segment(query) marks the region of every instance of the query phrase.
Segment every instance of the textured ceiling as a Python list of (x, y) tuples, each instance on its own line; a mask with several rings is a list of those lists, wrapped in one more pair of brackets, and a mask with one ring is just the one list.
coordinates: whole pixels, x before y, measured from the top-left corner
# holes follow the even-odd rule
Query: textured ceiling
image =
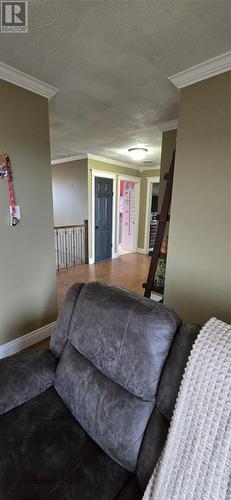
[(160, 156), (161, 133), (155, 124), (177, 118), (178, 112), (178, 92), (168, 80), (168, 76), (230, 50), (230, 1), (217, 0), (109, 0), (29, 0), (29, 34), (0, 34), (0, 60), (59, 88), (60, 92), (50, 101), (50, 129), (52, 158), (88, 152), (130, 162), (127, 152), (127, 148), (140, 144), (149, 148), (147, 159), (158, 165)]

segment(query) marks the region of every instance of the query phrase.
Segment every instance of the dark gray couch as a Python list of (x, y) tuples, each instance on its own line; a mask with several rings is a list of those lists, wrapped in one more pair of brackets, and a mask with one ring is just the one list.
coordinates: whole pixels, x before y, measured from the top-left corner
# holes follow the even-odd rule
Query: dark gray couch
[(161, 304), (114, 287), (97, 283), (75, 284), (68, 292), (50, 344), (51, 351), (35, 349), (22, 352), (0, 361), (0, 500), (34, 500), (38, 499), (63, 500), (140, 500), (164, 444), (183, 371), (193, 343), (200, 327), (190, 325), (182, 326), (178, 315)]

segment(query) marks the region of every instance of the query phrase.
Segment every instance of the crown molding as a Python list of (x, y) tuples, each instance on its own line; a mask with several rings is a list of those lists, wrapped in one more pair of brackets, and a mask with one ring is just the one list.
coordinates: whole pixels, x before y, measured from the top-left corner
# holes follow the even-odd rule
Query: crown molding
[(49, 99), (53, 97), (59, 90), (59, 89), (46, 83), (39, 80), (4, 63), (0, 61), (0, 79), (4, 80), (8, 82), (16, 85)]
[(178, 128), (178, 119), (174, 119), (174, 120), (163, 122), (160, 123), (156, 125), (162, 132), (172, 130), (174, 130)]
[(131, 168), (129, 169), (137, 170), (141, 172), (145, 170), (157, 170), (161, 167), (158, 165), (140, 165), (132, 164), (113, 159), (94, 154), (89, 153), (85, 153), (83, 154), (69, 156), (51, 160), (51, 165), (55, 165), (69, 162), (76, 161), (84, 159), (100, 161), (101, 162), (119, 166), (126, 168)]
[(51, 161), (51, 165), (55, 165), (69, 162), (76, 161), (84, 159), (87, 159), (88, 157), (87, 153), (84, 153), (84, 154), (69, 156), (56, 159), (52, 160)]
[(133, 164), (125, 162), (118, 160), (113, 159), (106, 157), (101, 156), (94, 154), (88, 153), (87, 155), (88, 159), (93, 160), (99, 161), (101, 162), (108, 163), (119, 166), (132, 169), (135, 170), (140, 170), (141, 166), (138, 164)]
[(160, 170), (160, 165), (153, 165), (149, 164), (151, 165), (142, 166), (139, 168), (140, 172), (142, 172), (152, 170)]
[(209, 78), (231, 70), (231, 51), (225, 53), (199, 64), (191, 67), (168, 78), (176, 87), (180, 89), (182, 88), (196, 83)]

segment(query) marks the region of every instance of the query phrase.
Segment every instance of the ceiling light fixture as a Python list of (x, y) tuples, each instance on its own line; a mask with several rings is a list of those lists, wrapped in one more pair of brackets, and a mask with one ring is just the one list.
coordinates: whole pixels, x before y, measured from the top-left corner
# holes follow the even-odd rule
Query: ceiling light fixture
[(145, 156), (145, 155), (148, 151), (148, 149), (140, 147), (136, 147), (128, 149), (128, 151), (133, 159), (136, 160), (142, 160)]

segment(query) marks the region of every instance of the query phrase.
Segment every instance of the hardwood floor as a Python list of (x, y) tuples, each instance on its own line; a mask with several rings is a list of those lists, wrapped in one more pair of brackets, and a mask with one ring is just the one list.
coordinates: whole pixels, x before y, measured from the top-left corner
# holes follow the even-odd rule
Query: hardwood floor
[(57, 274), (57, 286), (58, 306), (60, 307), (63, 301), (68, 288), (75, 282), (82, 282), (99, 281), (113, 284), (130, 290), (143, 295), (144, 291), (142, 285), (146, 280), (150, 261), (150, 257), (146, 255), (136, 254), (126, 254), (115, 259), (102, 262), (97, 264), (76, 266), (77, 267), (58, 271)]
[[(150, 257), (146, 255), (136, 254), (125, 254), (127, 255), (122, 255), (116, 259), (105, 261), (101, 263), (89, 265), (82, 265), (67, 269), (61, 270), (57, 272), (57, 289), (58, 309), (62, 304), (67, 291), (72, 284), (76, 282), (82, 282), (99, 281), (113, 284), (130, 290), (143, 295), (145, 290), (141, 286), (146, 280), (150, 261)], [(47, 339), (31, 347), (49, 348), (49, 339)]]

